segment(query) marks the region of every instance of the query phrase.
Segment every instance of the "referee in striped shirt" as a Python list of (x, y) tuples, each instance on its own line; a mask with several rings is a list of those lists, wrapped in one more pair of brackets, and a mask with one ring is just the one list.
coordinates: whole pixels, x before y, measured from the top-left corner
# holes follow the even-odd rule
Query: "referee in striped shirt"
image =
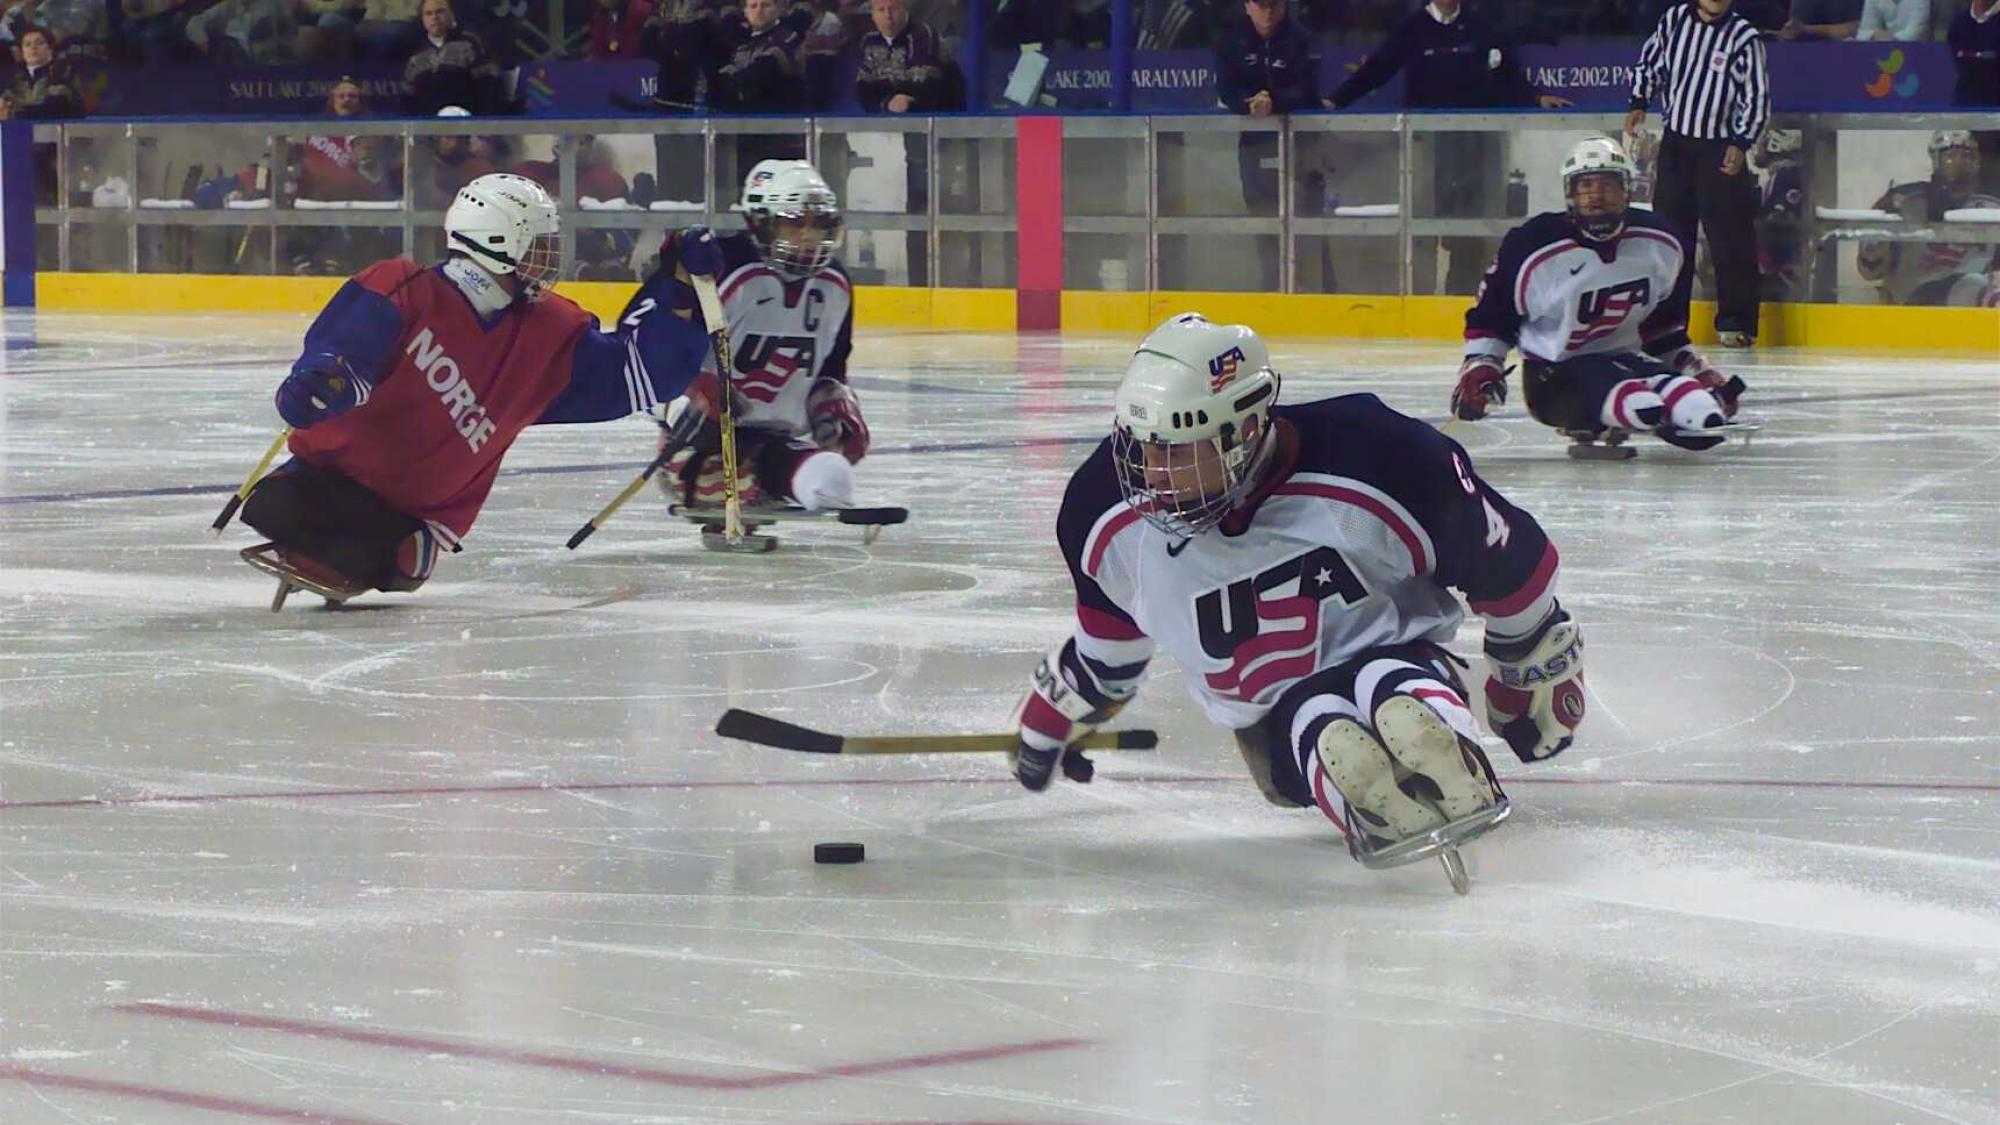
[(1658, 156), (1653, 202), (1655, 213), (1679, 231), (1693, 254), (1697, 219), (1706, 230), (1716, 277), (1717, 301), (1716, 330), (1724, 347), (1750, 347), (1757, 333), (1760, 283), (1753, 223), (1757, 207), (1757, 184), (1746, 168), (1746, 156), (1769, 120), (1770, 102), (1765, 53), (1757, 28), (1732, 8), (1733, 0), (1691, 0), (1668, 8), (1640, 51), (1625, 130), (1630, 137), (1643, 123), (1648, 102), (1658, 93), (1666, 131)]

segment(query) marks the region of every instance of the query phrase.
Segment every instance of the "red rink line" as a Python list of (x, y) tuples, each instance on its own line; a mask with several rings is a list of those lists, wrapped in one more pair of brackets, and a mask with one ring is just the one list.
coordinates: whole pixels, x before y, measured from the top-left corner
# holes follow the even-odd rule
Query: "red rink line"
[(317, 1125), (394, 1125), (381, 1119), (356, 1117), (313, 1110), (291, 1108), (147, 1085), (62, 1074), (0, 1062), (0, 1080), (20, 1081), (33, 1087), (51, 1087), (199, 1109), (222, 1114), (276, 1121), (310, 1123)]
[[(117, 797), (93, 797), (24, 801), (0, 800), (0, 812), (239, 802), (442, 796), (488, 796), (538, 793), (679, 790), (771, 789), (776, 788), (965, 785), (1014, 785), (1013, 777), (988, 775), (950, 778), (832, 778), (749, 781), (679, 781), (673, 780), (319, 789)], [(2000, 782), (1791, 780), (1768, 778), (1637, 778), (1503, 777), (1504, 785), (1557, 785), (1587, 787), (1794, 788), (1869, 791), (1943, 791), (2000, 793)], [(1242, 784), (1247, 778), (1227, 775), (1105, 775), (1118, 784), (1161, 785)]]
[(542, 1068), (682, 1088), (721, 1090), (753, 1090), (954, 1065), (1080, 1047), (1091, 1041), (1078, 1038), (1057, 1038), (970, 1048), (846, 1064), (806, 1071), (775, 1072), (739, 1077), (698, 1074), (435, 1037), (232, 1011), (153, 1002), (139, 1002), (113, 1006), (114, 1011), (245, 1029), (270, 1031), (313, 1038)]

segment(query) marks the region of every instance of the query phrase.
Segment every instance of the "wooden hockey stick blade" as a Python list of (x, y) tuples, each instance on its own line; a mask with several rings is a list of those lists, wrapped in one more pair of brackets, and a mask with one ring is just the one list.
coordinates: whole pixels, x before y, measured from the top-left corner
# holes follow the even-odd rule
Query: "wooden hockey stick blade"
[[(715, 731), (720, 736), (788, 750), (828, 754), (903, 754), (1004, 752), (1015, 747), (1018, 736), (1011, 733), (959, 735), (926, 735), (847, 737), (818, 731), (746, 710), (730, 709), (719, 720)], [(1150, 750), (1157, 747), (1158, 735), (1149, 729), (1095, 732), (1074, 744), (1084, 750)]]

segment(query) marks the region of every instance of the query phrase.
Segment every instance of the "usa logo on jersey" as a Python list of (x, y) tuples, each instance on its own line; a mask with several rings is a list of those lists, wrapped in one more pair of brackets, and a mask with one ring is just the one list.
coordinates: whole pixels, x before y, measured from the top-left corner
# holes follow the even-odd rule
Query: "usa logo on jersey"
[(1211, 392), (1218, 392), (1234, 380), (1240, 363), (1246, 358), (1240, 348), (1234, 347), (1211, 360), (1209, 366)]

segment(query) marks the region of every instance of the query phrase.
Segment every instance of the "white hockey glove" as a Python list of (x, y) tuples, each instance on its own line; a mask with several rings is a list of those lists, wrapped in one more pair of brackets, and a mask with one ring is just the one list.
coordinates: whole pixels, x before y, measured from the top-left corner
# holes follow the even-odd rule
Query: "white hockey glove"
[(1014, 715), (1019, 732), (1016, 747), (1009, 754), (1009, 767), (1024, 787), (1037, 792), (1046, 789), (1059, 763), (1066, 778), (1079, 783), (1091, 782), (1095, 765), (1073, 744), (1116, 715), (1131, 698), (1132, 692), (1116, 698), (1104, 689), (1076, 655), (1074, 638), (1068, 640), (1044, 656), (1035, 669), (1031, 689)]
[(1484, 645), (1491, 672), (1484, 688), (1488, 724), (1524, 763), (1547, 759), (1567, 748), (1584, 716), (1586, 704), (1582, 674), (1582, 646), (1579, 628), (1559, 606), (1535, 632), (1523, 638), (1498, 638), (1489, 631)]

